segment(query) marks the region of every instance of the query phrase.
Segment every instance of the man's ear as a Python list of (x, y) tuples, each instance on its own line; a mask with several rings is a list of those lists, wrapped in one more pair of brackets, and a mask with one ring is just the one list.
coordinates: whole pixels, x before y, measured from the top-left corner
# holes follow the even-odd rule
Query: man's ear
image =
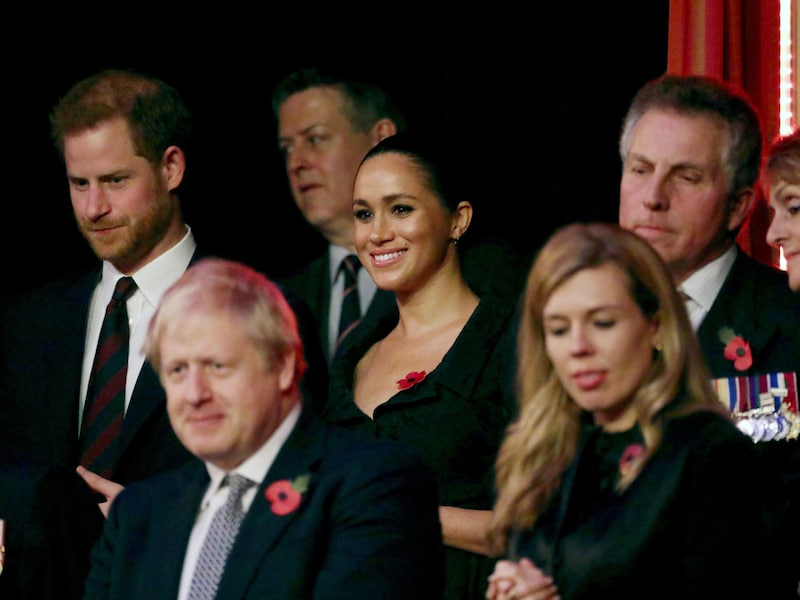
[(162, 173), (167, 184), (168, 190), (172, 191), (178, 187), (182, 181), (185, 173), (186, 162), (184, 152), (177, 146), (169, 146), (165, 151), (162, 158)]
[(373, 136), (376, 144), (382, 140), (397, 133), (397, 126), (390, 118), (382, 118), (376, 123), (372, 127)]
[(280, 359), (280, 363), (277, 367), (278, 371), (278, 376), (279, 388), (283, 391), (289, 390), (292, 386), (297, 384), (296, 379), (296, 370), (297, 358), (294, 352), (287, 351)]

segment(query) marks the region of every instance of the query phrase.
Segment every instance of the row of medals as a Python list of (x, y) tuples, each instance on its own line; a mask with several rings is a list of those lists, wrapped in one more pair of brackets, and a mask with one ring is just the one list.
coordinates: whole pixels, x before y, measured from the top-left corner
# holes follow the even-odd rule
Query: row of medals
[(791, 411), (786, 404), (781, 404), (780, 410), (776, 410), (773, 406), (765, 406), (742, 412), (734, 412), (733, 416), (738, 428), (756, 442), (779, 440), (793, 440), (800, 437), (800, 414)]

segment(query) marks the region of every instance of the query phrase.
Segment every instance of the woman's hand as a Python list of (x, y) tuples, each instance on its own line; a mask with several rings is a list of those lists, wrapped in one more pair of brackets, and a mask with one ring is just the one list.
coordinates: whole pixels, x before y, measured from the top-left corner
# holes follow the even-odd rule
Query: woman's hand
[(486, 596), (487, 600), (557, 600), (559, 597), (553, 580), (537, 567), (530, 559), (523, 558), (517, 562), (506, 560), (498, 561), (493, 572), (489, 578), (489, 585)]

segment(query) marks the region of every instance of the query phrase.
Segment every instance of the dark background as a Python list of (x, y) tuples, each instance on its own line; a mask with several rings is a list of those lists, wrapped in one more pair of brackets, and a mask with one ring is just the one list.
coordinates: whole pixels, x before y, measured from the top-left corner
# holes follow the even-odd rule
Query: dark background
[(180, 88), (196, 119), (196, 142), (189, 155), (187, 176), (180, 192), (187, 220), (206, 251), (251, 263), (274, 277), (283, 275), (323, 250), (324, 240), (304, 221), (291, 199), (276, 142), (269, 94), (276, 80), (293, 69), (310, 64), (331, 64), (386, 85), (406, 111), (412, 127), (434, 128), (468, 153), (463, 172), (474, 193), (476, 235), (498, 235), (530, 257), (553, 229), (572, 220), (616, 221), (620, 167), (616, 140), (624, 113), (637, 87), (666, 70), (668, 0), (641, 2), (602, 3), (604, 8), (555, 7), (546, 18), (512, 14), (468, 25), (434, 26), (422, 16), (387, 33), (379, 20), (358, 27), (328, 26), (313, 29), (299, 21), (281, 21), (278, 34), (266, 22), (248, 23), (250, 15), (205, 20), (203, 25), (162, 23), (155, 14), (137, 24), (111, 18), (88, 24), (72, 14), (63, 28), (55, 20), (48, 34), (39, 26), (20, 43), (5, 41), (2, 105), (7, 116), (4, 132), (6, 167), (2, 237), (4, 295), (35, 286), (56, 275), (91, 263), (93, 257), (73, 221), (63, 166), (50, 141), (48, 112), (74, 82), (106, 67), (130, 67), (158, 75)]

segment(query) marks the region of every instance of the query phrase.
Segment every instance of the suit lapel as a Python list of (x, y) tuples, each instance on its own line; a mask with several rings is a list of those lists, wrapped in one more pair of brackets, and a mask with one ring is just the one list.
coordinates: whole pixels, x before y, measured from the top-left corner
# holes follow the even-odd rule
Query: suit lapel
[(124, 452), (132, 436), (136, 432), (152, 413), (158, 410), (163, 410), (166, 400), (166, 395), (155, 372), (149, 362), (145, 361), (138, 376), (124, 420), (121, 441), (122, 445), (121, 452)]
[[(143, 571), (152, 574), (150, 589), (154, 598), (174, 598), (178, 595), (182, 571), (180, 567), (183, 563), (188, 543), (201, 501), (209, 482), (209, 478), (205, 467), (201, 461), (195, 461), (188, 467), (178, 471), (179, 475), (165, 481), (170, 481), (169, 502), (155, 502), (150, 523), (148, 544), (158, 546), (158, 552), (148, 552)], [(156, 491), (163, 498), (162, 489)]]

